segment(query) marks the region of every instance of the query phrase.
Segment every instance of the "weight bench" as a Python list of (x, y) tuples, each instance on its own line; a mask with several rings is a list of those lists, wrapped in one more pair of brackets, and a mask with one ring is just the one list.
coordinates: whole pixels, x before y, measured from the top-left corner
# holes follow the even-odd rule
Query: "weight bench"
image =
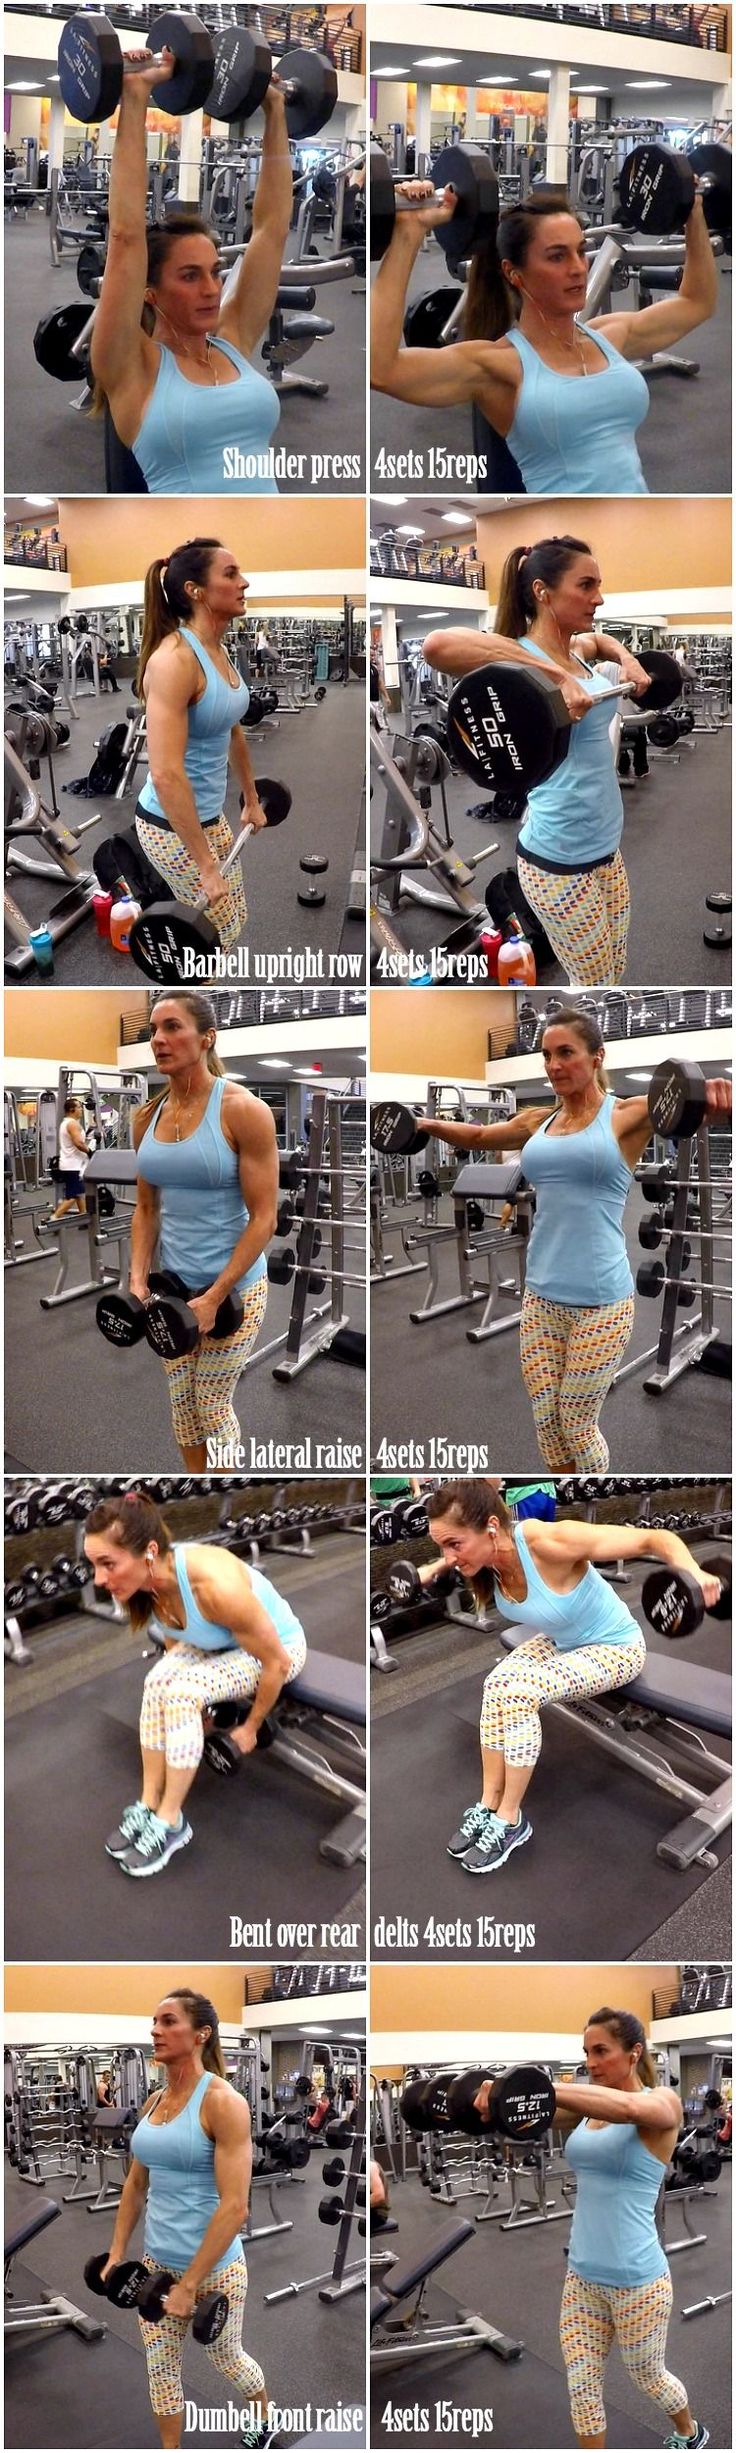
[[(363, 1666), (310, 1648), (304, 1668), (282, 1690), (268, 1716), (272, 1737), (267, 1749), (260, 1750), (264, 1760), (280, 1760), (305, 1777), (309, 1783), (340, 1799), (349, 1809), (320, 1843), (319, 1853), (325, 1860), (347, 1867), (366, 1855), (365, 1741), (358, 1733), (366, 1724), (366, 1676)], [(165, 1649), (157, 1628), (149, 1627), (149, 1637), (160, 1650)], [(339, 1769), (340, 1762), (359, 1773), (358, 1782)]]
[[(583, 1726), (604, 1749), (691, 1809), (657, 1844), (657, 1857), (683, 1871), (698, 1862), (711, 1869), (719, 1862), (708, 1843), (730, 1828), (732, 1811), (732, 1774), (724, 1758), (709, 1749), (700, 1733), (732, 1739), (732, 1690), (730, 1677), (675, 1656), (648, 1651), (644, 1669), (624, 1689), (574, 1704), (556, 1700), (543, 1707), (559, 1714), (575, 1728)], [(525, 1640), (526, 1631), (493, 1624), (493, 1631), (507, 1652)], [(687, 1774), (699, 1773), (709, 1785), (699, 1786)]]
[(59, 2204), (50, 2199), (42, 2199), (33, 2210), (10, 2234), (5, 2246), (5, 2288), (9, 2303), (5, 2315), (5, 2335), (32, 2330), (55, 2330), (68, 2326), (90, 2341), (104, 2336), (107, 2330), (106, 2325), (88, 2316), (63, 2295), (43, 2292), (39, 2303), (14, 2304), (11, 2294), (11, 2271), (14, 2258), (62, 2212)]
[(470, 2238), (475, 2236), (475, 2225), (465, 2217), (454, 2220), (437, 2233), (430, 2245), (405, 2264), (394, 2267), (371, 2289), (369, 2301), (371, 2335), (378, 2336), (371, 2344), (371, 2367), (381, 2367), (424, 2358), (432, 2353), (487, 2347), (506, 2362), (520, 2358), (524, 2345), (503, 2334), (478, 2313), (458, 2307), (452, 2320), (431, 2319), (424, 2306), (429, 2277)]

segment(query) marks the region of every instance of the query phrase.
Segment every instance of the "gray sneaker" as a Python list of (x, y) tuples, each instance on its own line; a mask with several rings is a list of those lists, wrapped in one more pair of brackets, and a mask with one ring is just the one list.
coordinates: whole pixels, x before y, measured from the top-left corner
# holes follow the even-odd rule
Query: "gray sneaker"
[(121, 1870), (135, 1878), (146, 1878), (163, 1870), (174, 1853), (186, 1846), (193, 1837), (192, 1828), (183, 1816), (177, 1828), (165, 1824), (154, 1812), (148, 1811), (144, 1825), (136, 1842), (128, 1847), (118, 1860)]
[(480, 1835), (484, 1827), (487, 1810), (480, 1802), (469, 1807), (464, 1811), (460, 1825), (447, 1844), (447, 1852), (451, 1857), (462, 1858)]
[(106, 1853), (116, 1859), (122, 1858), (131, 1844), (137, 1841), (145, 1826), (151, 1810), (139, 1800), (124, 1809), (119, 1826), (111, 1833), (105, 1843)]

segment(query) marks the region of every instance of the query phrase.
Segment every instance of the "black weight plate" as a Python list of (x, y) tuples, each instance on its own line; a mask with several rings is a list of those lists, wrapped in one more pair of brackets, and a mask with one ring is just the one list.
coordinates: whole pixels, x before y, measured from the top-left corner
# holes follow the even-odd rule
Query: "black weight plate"
[(559, 768), (566, 754), (572, 729), (562, 693), (556, 682), (539, 668), (529, 672), (514, 664), (495, 663), (469, 674), (457, 685), (450, 698), (447, 723), (448, 746), (462, 768), (481, 784), (506, 792), (528, 791)]
[(646, 726), (647, 739), (652, 746), (661, 748), (666, 750), (675, 746), (679, 737), (679, 727), (675, 717), (665, 714), (654, 717)]
[(498, 182), (488, 155), (479, 145), (466, 142), (443, 149), (432, 163), (432, 178), (438, 190), (450, 185), (456, 189), (458, 199), (451, 222), (438, 227), (437, 236), (449, 262), (456, 267), (477, 248), (495, 237), (498, 217)]
[(122, 89), (122, 53), (118, 35), (110, 20), (103, 13), (71, 17), (63, 27), (59, 43), (58, 62), (60, 92), (71, 117), (82, 124), (106, 120), (116, 109)]
[(286, 102), (286, 120), (290, 138), (296, 141), (316, 135), (332, 116), (338, 99), (338, 75), (330, 60), (323, 53), (300, 48), (294, 48), (281, 54), (274, 66), (281, 82), (294, 82), (298, 89)]
[[(46, 316), (37, 326), (34, 335), (34, 356), (44, 370), (59, 380), (80, 383), (85, 375), (82, 361), (70, 354), (72, 347), (79, 339), (90, 318), (90, 305), (75, 302)], [(68, 617), (63, 616), (57, 626), (61, 632), (71, 627)]]
[(422, 1598), (422, 1589), (417, 1570), (411, 1562), (398, 1560), (390, 1569), (387, 1576), (387, 1588), (392, 1604), (398, 1607), (406, 1607)]
[(140, 1342), (145, 1330), (145, 1306), (134, 1297), (111, 1288), (99, 1297), (96, 1308), (96, 1320), (98, 1328), (108, 1342), (118, 1347), (129, 1347)]
[(408, 308), (404, 319), (403, 336), (407, 347), (437, 348), (440, 344), (443, 331), (462, 293), (461, 288), (446, 286), (413, 302)]
[(218, 931), (205, 913), (183, 903), (161, 903), (150, 906), (132, 925), (129, 943), (130, 951), (137, 966), (155, 985), (168, 986), (174, 981), (185, 986), (192, 975), (188, 970), (187, 957), (189, 952), (196, 955), (207, 954), (220, 944)]
[(635, 147), (626, 157), (620, 174), (619, 197), (621, 217), (625, 225), (647, 234), (662, 236), (683, 230), (694, 198), (694, 173), (686, 157), (663, 145), (654, 143)]
[(447, 2110), (450, 2127), (461, 2129), (465, 2135), (488, 2138), (491, 2123), (489, 2115), (484, 2119), (475, 2108), (474, 2099), (490, 2074), (487, 2069), (473, 2069), (455, 2076), (450, 2080), (447, 2092)]
[(224, 122), (247, 118), (259, 108), (271, 80), (272, 63), (270, 50), (264, 39), (243, 27), (235, 25), (228, 27), (219, 35), (216, 47), (214, 73), (208, 104), (210, 115)]
[[(396, 1154), (409, 1154), (417, 1144), (417, 1120), (411, 1110), (399, 1103), (388, 1101), (374, 1106), (371, 1112), (370, 1134), (372, 1146), (380, 1151)], [(419, 1147), (423, 1146), (428, 1136), (422, 1134), (419, 1140)]]
[(544, 2137), (553, 2122), (556, 2106), (555, 2090), (549, 2075), (539, 2067), (522, 2065), (507, 2072), (495, 2081), (492, 2102), (492, 2120), (494, 2128), (510, 2139), (523, 2142), (536, 2141)]
[(701, 1624), (704, 1608), (702, 1592), (697, 1580), (686, 1572), (662, 1566), (653, 1570), (645, 1577), (642, 1589), (642, 1604), (645, 1615), (654, 1632), (670, 1640), (689, 1636)]
[(394, 231), (396, 212), (393, 178), (390, 165), (382, 147), (371, 143), (369, 161), (370, 203), (370, 256), (373, 261), (383, 257), (390, 243)]
[(87, 243), (81, 247), (77, 262), (77, 279), (79, 288), (86, 296), (97, 297), (97, 283), (104, 271), (104, 249), (92, 243)]
[(646, 712), (662, 709), (671, 705), (681, 694), (683, 686), (683, 675), (679, 663), (668, 651), (660, 650), (642, 651), (639, 661), (650, 676), (649, 688), (634, 701), (636, 709)]
[(728, 239), (732, 223), (732, 154), (724, 145), (706, 143), (695, 147), (689, 153), (688, 158), (695, 175), (708, 183), (703, 194), (704, 216), (709, 229)]
[(175, 65), (171, 78), (156, 88), (152, 96), (153, 105), (167, 115), (178, 117), (203, 108), (207, 102), (211, 87), (214, 67), (214, 50), (211, 35), (201, 20), (194, 15), (170, 11), (161, 15), (151, 26), (148, 35), (148, 46), (156, 55), (166, 48), (175, 53)]
[(705, 1112), (705, 1082), (700, 1066), (691, 1060), (665, 1058), (655, 1070), (649, 1086), (648, 1097), (649, 1114), (655, 1130), (664, 1139), (672, 1137), (691, 1138), (696, 1132)]
[(145, 1311), (145, 1336), (152, 1349), (166, 1359), (178, 1358), (192, 1351), (199, 1341), (200, 1332), (195, 1317), (184, 1300), (176, 1297), (154, 1296), (147, 1305)]

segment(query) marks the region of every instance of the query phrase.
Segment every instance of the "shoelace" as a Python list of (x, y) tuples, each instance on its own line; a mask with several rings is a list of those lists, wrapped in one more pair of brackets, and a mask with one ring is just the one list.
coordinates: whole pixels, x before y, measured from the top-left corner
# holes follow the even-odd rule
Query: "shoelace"
[(134, 1839), (144, 1828), (152, 1811), (138, 1801), (125, 1810), (122, 1818), (121, 1827), (127, 1836)]
[(146, 1824), (135, 1844), (142, 1854), (153, 1854), (168, 1835), (168, 1827), (151, 1811)]
[(487, 1810), (487, 1822), (479, 1837), (477, 1844), (480, 1849), (488, 1853), (495, 1844), (499, 1836), (504, 1832), (506, 1827), (502, 1819), (493, 1810)]

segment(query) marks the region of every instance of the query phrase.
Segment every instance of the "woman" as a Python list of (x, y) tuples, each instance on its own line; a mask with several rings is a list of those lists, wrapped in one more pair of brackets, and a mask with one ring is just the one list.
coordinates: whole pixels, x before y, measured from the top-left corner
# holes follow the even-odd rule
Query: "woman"
[(226, 1551), (204, 1543), (172, 1544), (161, 1512), (143, 1491), (132, 1491), (121, 1500), (102, 1500), (86, 1520), (85, 1553), (94, 1571), (95, 1587), (127, 1607), (134, 1632), (144, 1631), (153, 1617), (164, 1634), (165, 1652), (145, 1677), (140, 1722), (142, 1777), (140, 1798), (124, 1810), (120, 1824), (106, 1841), (106, 1851), (127, 1875), (142, 1879), (159, 1872), (194, 1836), (182, 1809), (201, 1760), (204, 1741), (203, 1708), (230, 1699), (253, 1699), (247, 1719), (229, 1733), (231, 1742), (245, 1757), (256, 1749), (259, 1732), (284, 1685), (296, 1676), (306, 1660), (306, 1638), (290, 1606), (266, 1577)]
[(243, 2348), (241, 2336), (248, 2279), (241, 2234), (248, 2215), (252, 2165), (251, 2119), (247, 2102), (226, 2080), (216, 2011), (209, 1998), (183, 1985), (162, 2000), (153, 2016), (153, 2054), (164, 2080), (148, 2097), (130, 2141), (131, 2162), (119, 2202), (110, 2252), (102, 2277), (123, 2260), (140, 2217), (144, 2215), (143, 2261), (151, 2272), (161, 2268), (175, 2276), (158, 2323), (139, 2320), (147, 2364), (150, 2399), (163, 2447), (181, 2445), (185, 2410), (182, 2380), (182, 2352), (198, 2300), (209, 2292), (226, 2293), (230, 2309), (224, 2329), (205, 2351), (213, 2366), (247, 2405), (238, 2442), (253, 2447), (269, 2445), (268, 2400), (262, 2368)]
[[(556, 1107), (526, 1107), (509, 1121), (487, 1126), (455, 1123), (426, 1116), (417, 1120), (425, 1130), (461, 1150), (523, 1151), (523, 1177), (537, 1192), (536, 1216), (527, 1250), (520, 1328), (522, 1378), (531, 1400), (540, 1454), (551, 1471), (605, 1472), (609, 1463), (609, 1449), (599, 1426), (599, 1415), (631, 1337), (634, 1320), (634, 1292), (622, 1216), (633, 1175), (653, 1134), (646, 1096), (619, 1098), (608, 1087), (604, 1070), (605, 1051), (595, 1019), (571, 1007), (545, 1028), (541, 1047), (545, 1068), (557, 1101)], [(731, 1082), (714, 1078), (703, 1083), (707, 1122), (731, 1107)]]
[(58, 1179), (60, 1196), (55, 1207), (49, 1214), (49, 1223), (54, 1223), (75, 1209), (84, 1217), (85, 1209), (83, 1170), (89, 1155), (82, 1123), (82, 1102), (74, 1097), (66, 1097), (58, 1138)]
[[(554, 2082), (559, 2116), (570, 2131), (565, 2151), (578, 2181), (561, 2311), (561, 2341), (576, 2439), (583, 2448), (605, 2445), (606, 2415), (601, 2393), (605, 2362), (615, 2342), (630, 2380), (656, 2404), (671, 2424), (666, 2446), (700, 2448), (709, 2442), (709, 2431), (693, 2418), (684, 2385), (665, 2366), (666, 2339), (673, 2298), (669, 2269), (656, 2226), (656, 2206), (682, 2122), (682, 2105), (674, 2088), (660, 2084), (642, 2023), (634, 2013), (604, 2007), (590, 2017), (583, 2041), (590, 2083)], [(484, 2082), (475, 2103), (482, 2117), (487, 2114), (492, 2082)]]
[(443, 1555), (440, 1568), (420, 1570), (425, 1587), (436, 1574), (453, 1567), (471, 1582), (478, 1604), (492, 1603), (504, 1618), (536, 1631), (495, 1667), (485, 1681), (480, 1725), (482, 1798), (466, 1809), (446, 1851), (474, 1875), (497, 1871), (533, 1834), (523, 1803), (543, 1743), (539, 1708), (548, 1701), (575, 1701), (627, 1686), (645, 1666), (646, 1646), (641, 1629), (617, 1589), (605, 1580), (597, 1563), (653, 1557), (696, 1578), (707, 1608), (720, 1597), (719, 1579), (704, 1572), (678, 1534), (655, 1528), (526, 1519), (521, 1526), (485, 1480), (446, 1483), (426, 1500), (429, 1532)]
[(136, 830), (141, 846), (175, 899), (194, 905), (203, 896), (225, 949), (241, 938), (248, 914), (240, 861), (224, 878), (220, 867), (235, 840), (223, 813), (229, 767), (240, 786), (243, 818), (259, 830), (267, 821), (259, 801), (242, 722), (251, 696), (223, 643), (232, 620), (242, 612), (247, 585), (236, 558), (214, 538), (196, 538), (150, 565), (145, 578), (143, 630), (136, 687), (145, 704), (149, 771), (136, 806)]
[[(374, 388), (416, 405), (437, 408), (473, 403), (514, 455), (528, 493), (627, 494), (648, 492), (634, 438), (649, 405), (647, 384), (636, 363), (671, 347), (715, 312), (719, 280), (701, 198), (697, 194), (686, 224), (684, 270), (679, 291), (642, 310), (621, 309), (583, 322), (588, 274), (585, 233), (564, 192), (548, 192), (502, 214), (497, 236), (474, 251), (470, 266), (463, 341), (438, 348), (403, 348), (402, 328), (413, 265), (426, 235), (451, 222), (458, 198), (449, 187), (444, 202), (397, 214), (393, 235), (373, 285), (371, 379)], [(411, 198), (434, 193), (427, 182), (408, 182), (397, 191)]]
[(164, 50), (160, 64), (144, 50), (128, 53), (110, 174), (108, 249), (92, 333), (91, 358), (97, 410), (107, 401), (118, 437), (134, 454), (150, 492), (168, 494), (274, 493), (271, 440), (280, 413), (276, 392), (248, 361), (275, 305), (293, 201), (292, 176), (283, 95), (273, 79), (265, 94), (261, 165), (254, 201), (252, 234), (240, 260), (235, 284), (222, 300), (217, 245), (203, 220), (186, 212), (147, 227), (146, 115), (150, 99), (173, 73), (174, 55)]
[[(196, 990), (160, 995), (151, 1013), (151, 1042), (155, 1063), (169, 1085), (134, 1114), (132, 1136), (138, 1159), (137, 1197), (131, 1225), (130, 1293), (146, 1301), (149, 1275), (158, 1245), (160, 1267), (177, 1275), (191, 1293), (190, 1305), (200, 1330), (199, 1342), (190, 1353), (163, 1363), (168, 1380), (174, 1433), (187, 1469), (201, 1473), (208, 1461), (208, 1443), (240, 1442), (240, 1427), (233, 1403), (235, 1387), (263, 1325), (267, 1293), (266, 1247), (275, 1233), (278, 1192), (278, 1158), (274, 1122), (269, 1108), (239, 1083), (228, 1081), (216, 1053), (216, 1014), (211, 999)], [(227, 1336), (212, 1335), (221, 1302), (236, 1289), (243, 1294), (243, 1321)]]
[[(430, 634), (424, 643), (425, 658), (438, 669), (458, 677), (500, 663), (538, 665), (558, 682), (573, 729), (566, 757), (552, 775), (529, 791), (517, 844), (517, 870), (522, 891), (543, 926), (557, 961), (577, 985), (616, 984), (624, 977), (630, 910), (628, 881), (620, 849), (624, 807), (611, 734), (612, 701), (594, 702), (621, 678), (640, 695), (649, 687), (649, 674), (619, 640), (591, 628), (602, 595), (599, 565), (583, 540), (564, 535), (513, 549), (504, 563), (493, 634), (450, 628)], [(595, 670), (600, 660), (618, 672)]]

